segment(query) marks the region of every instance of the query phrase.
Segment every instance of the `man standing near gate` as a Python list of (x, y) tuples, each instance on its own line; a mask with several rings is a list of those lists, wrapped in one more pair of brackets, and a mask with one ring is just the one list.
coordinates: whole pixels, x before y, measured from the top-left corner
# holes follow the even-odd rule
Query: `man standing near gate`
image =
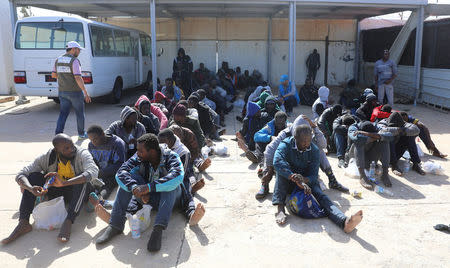
[(308, 78), (312, 81), (313, 85), (315, 84), (315, 80), (317, 72), (317, 71), (320, 67), (320, 55), (321, 54), (317, 53), (317, 49), (314, 49), (312, 53), (308, 56), (306, 63), (308, 70)]
[(76, 41), (69, 41), (66, 46), (66, 53), (63, 55), (57, 58), (53, 68), (52, 77), (58, 79), (58, 95), (60, 103), (60, 112), (56, 127), (55, 134), (63, 133), (65, 124), (71, 108), (73, 107), (75, 111), (77, 119), (77, 125), (78, 135), (80, 139), (86, 139), (87, 135), (84, 129), (85, 121), (84, 102), (90, 103), (91, 99), (85, 87), (81, 74), (81, 66), (80, 62), (77, 58), (82, 48)]
[(389, 59), (390, 55), (389, 50), (385, 49), (383, 55), (382, 59), (379, 60), (375, 63), (374, 72), (376, 87), (378, 91), (378, 101), (382, 106), (384, 103), (384, 99), (385, 93), (389, 104), (393, 108), (394, 100), (394, 90), (392, 82), (397, 76), (397, 65), (393, 61)]

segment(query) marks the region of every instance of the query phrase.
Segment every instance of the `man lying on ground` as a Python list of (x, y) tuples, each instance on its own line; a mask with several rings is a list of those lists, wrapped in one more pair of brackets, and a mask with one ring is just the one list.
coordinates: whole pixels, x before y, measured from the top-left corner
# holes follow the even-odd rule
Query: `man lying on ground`
[[(48, 151), (37, 158), (29, 165), (23, 168), (16, 177), (16, 181), (23, 190), (19, 213), (19, 223), (9, 237), (2, 240), (2, 244), (7, 244), (13, 241), (32, 230), (29, 220), (35, 205), (36, 197), (42, 197), (47, 194), (49, 200), (53, 199), (60, 196), (64, 196), (64, 200), (68, 203), (67, 216), (63, 224), (57, 237), (59, 241), (64, 243), (69, 241), (71, 233), (71, 227), (80, 211), (84, 200), (88, 191), (89, 183), (92, 179), (97, 178), (98, 170), (97, 166), (88, 150), (82, 149), (74, 145), (70, 137), (65, 134), (58, 134), (53, 139), (53, 148)], [(53, 183), (49, 184), (48, 191), (43, 188), (44, 184), (52, 178), (54, 178)]]
[(279, 146), (275, 154), (274, 161), (274, 165), (276, 173), (276, 182), (272, 200), (272, 204), (277, 207), (276, 222), (281, 225), (286, 223), (285, 201), (288, 194), (292, 192), (296, 186), (305, 191), (305, 194), (312, 194), (324, 210), (328, 217), (333, 222), (347, 233), (350, 233), (361, 221), (363, 217), (363, 213), (361, 210), (350, 217), (346, 217), (344, 213), (322, 192), (318, 180), (318, 173), (320, 162), (320, 151), (318, 147), (312, 143), (312, 131), (310, 127), (306, 125), (302, 125), (295, 128), (293, 137), (286, 138)]

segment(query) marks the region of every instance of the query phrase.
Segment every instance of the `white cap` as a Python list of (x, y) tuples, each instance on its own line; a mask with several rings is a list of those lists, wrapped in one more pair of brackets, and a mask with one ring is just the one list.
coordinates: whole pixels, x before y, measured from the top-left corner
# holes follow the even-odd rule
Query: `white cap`
[(78, 42), (74, 41), (69, 41), (66, 46), (66, 48), (76, 48), (83, 49)]

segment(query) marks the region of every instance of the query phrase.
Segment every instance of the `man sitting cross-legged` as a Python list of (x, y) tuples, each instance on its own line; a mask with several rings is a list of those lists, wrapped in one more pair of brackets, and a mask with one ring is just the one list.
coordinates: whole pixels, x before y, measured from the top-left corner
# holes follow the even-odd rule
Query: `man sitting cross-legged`
[(126, 219), (125, 215), (128, 207), (135, 201), (141, 203), (148, 203), (154, 208), (158, 208), (153, 229), (147, 247), (148, 251), (158, 251), (161, 247), (162, 231), (167, 227), (174, 205), (180, 201), (184, 174), (183, 166), (178, 155), (169, 149), (164, 145), (160, 145), (157, 138), (154, 134), (145, 134), (137, 140), (137, 153), (124, 163), (117, 173), (116, 179), (120, 187), (117, 193), (113, 207), (109, 224), (106, 230), (100, 235), (96, 241), (97, 244), (103, 244), (109, 241), (123, 231)]
[[(16, 181), (23, 190), (19, 213), (19, 223), (10, 236), (2, 240), (2, 244), (7, 244), (32, 230), (29, 220), (35, 205), (36, 197), (41, 197), (46, 194), (51, 199), (61, 196), (68, 202), (67, 216), (59, 232), (58, 239), (61, 242), (68, 242), (70, 238), (72, 224), (79, 213), (88, 190), (88, 182), (97, 177), (98, 172), (98, 168), (89, 152), (74, 145), (70, 137), (65, 134), (57, 134), (52, 141), (54, 147), (34, 160), (31, 164), (23, 168), (16, 177)], [(49, 186), (48, 191), (43, 188), (44, 184), (53, 177), (54, 181)]]
[(278, 209), (276, 215), (276, 221), (279, 225), (286, 223), (285, 201), (288, 194), (297, 186), (305, 191), (305, 194), (313, 194), (330, 219), (347, 233), (351, 232), (362, 220), (363, 214), (361, 210), (350, 217), (346, 217), (342, 211), (323, 193), (318, 182), (318, 173), (320, 162), (320, 151), (318, 147), (312, 143), (312, 131), (310, 127), (306, 125), (300, 125), (295, 128), (293, 137), (287, 138), (281, 143), (276, 151), (274, 159), (274, 166), (276, 173), (276, 182), (272, 202)]

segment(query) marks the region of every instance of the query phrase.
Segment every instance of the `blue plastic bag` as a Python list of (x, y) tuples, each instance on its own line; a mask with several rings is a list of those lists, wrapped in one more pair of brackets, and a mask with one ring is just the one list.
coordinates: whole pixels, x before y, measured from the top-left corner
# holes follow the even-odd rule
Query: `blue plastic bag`
[(326, 217), (326, 214), (323, 208), (322, 209), (316, 200), (313, 195), (306, 195), (302, 189), (296, 187), (289, 198), (288, 203), (288, 207), (292, 213), (300, 217), (309, 219)]

